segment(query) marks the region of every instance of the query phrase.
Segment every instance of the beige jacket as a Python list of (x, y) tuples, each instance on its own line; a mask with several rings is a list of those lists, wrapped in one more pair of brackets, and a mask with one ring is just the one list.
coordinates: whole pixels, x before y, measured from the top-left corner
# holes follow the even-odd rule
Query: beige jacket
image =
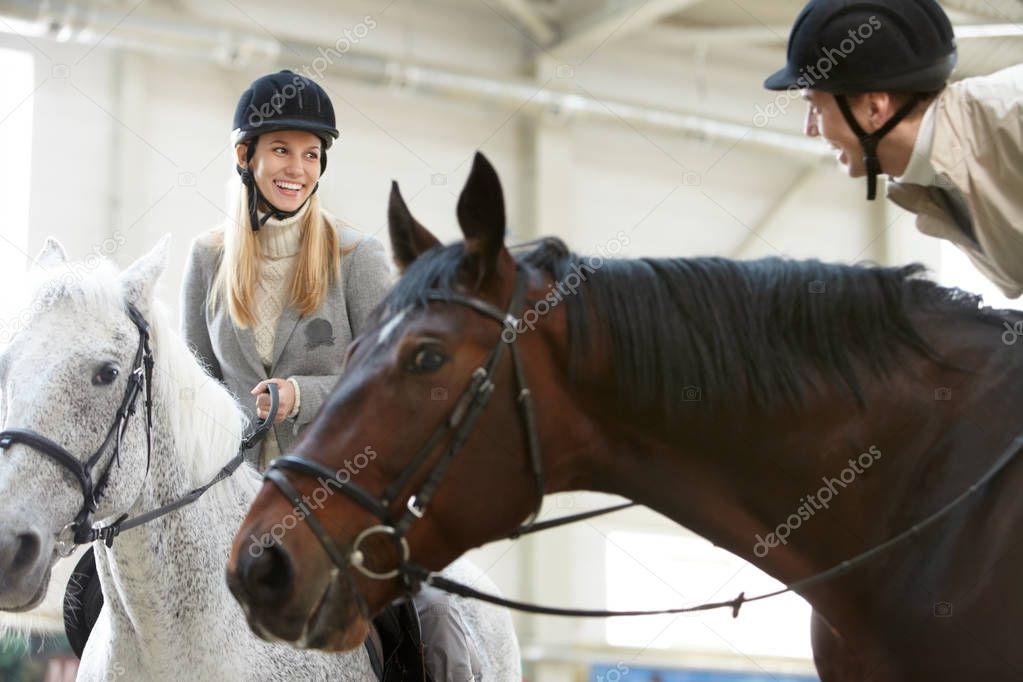
[[(903, 208), (917, 214), (917, 227), (922, 233), (951, 241), (967, 254), (975, 265), (1009, 297), (1023, 295), (1023, 63), (988, 76), (967, 79), (950, 85), (933, 104), (934, 130), (930, 161), (936, 174), (936, 186), (889, 182), (888, 197)], [(959, 192), (969, 211), (976, 240), (970, 238), (957, 224), (940, 196), (941, 188)]]

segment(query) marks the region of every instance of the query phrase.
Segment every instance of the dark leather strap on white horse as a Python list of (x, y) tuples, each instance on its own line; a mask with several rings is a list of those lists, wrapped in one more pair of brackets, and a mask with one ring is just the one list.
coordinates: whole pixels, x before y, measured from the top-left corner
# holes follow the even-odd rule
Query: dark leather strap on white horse
[(125, 514), (116, 521), (106, 526), (90, 528), (85, 536), (76, 544), (85, 544), (97, 540), (103, 540), (108, 547), (112, 546), (114, 538), (123, 532), (145, 524), (195, 502), (211, 488), (231, 476), (237, 470), (244, 460), (244, 452), (258, 442), (271, 428), (279, 406), (278, 385), (271, 383), (267, 385), (271, 403), (268, 415), (252, 432), (243, 438), (239, 452), (207, 483), (193, 490), (176, 500), (158, 508), (130, 518)]

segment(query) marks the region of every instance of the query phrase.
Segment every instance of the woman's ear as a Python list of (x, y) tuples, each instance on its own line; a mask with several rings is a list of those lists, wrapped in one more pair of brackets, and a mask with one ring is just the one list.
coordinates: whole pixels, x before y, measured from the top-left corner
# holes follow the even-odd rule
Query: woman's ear
[(236, 165), (243, 169), (247, 167), (247, 158), (248, 144), (250, 144), (242, 143), (235, 146), (236, 160)]

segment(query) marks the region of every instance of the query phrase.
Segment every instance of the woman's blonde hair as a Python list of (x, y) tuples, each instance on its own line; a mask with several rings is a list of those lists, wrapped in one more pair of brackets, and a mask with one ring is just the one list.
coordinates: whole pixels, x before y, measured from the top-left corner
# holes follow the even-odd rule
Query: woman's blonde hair
[[(230, 217), (222, 229), (216, 231), (210, 236), (217, 242), (222, 242), (222, 259), (213, 283), (208, 305), (215, 308), (222, 299), (227, 302), (229, 312), (235, 325), (241, 328), (247, 328), (255, 325), (259, 313), (254, 309), (255, 293), (261, 273), (262, 260), (259, 241), (250, 224), (248, 188), (240, 181), (232, 184), (235, 188)], [(301, 219), (300, 232), (300, 247), (294, 276), (290, 286), (288, 303), (304, 317), (317, 309), (340, 276), (341, 257), (355, 249), (358, 243), (343, 249), (336, 229), (320, 207), (318, 196), (314, 193), (308, 200), (307, 209)]]

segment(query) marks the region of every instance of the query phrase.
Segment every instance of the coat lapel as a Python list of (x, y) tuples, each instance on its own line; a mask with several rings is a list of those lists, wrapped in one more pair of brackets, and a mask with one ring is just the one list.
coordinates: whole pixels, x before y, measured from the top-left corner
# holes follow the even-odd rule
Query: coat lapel
[(300, 319), (298, 312), (293, 306), (289, 305), (284, 308), (279, 319), (275, 335), (274, 346), (271, 369), (275, 368), (285, 347), (293, 334)]
[(232, 323), (232, 327), (235, 331), (237, 338), (239, 347), (244, 357), (258, 377), (264, 378), (268, 378), (266, 371), (261, 362), (256, 347), (254, 333), (251, 328), (240, 328)]

